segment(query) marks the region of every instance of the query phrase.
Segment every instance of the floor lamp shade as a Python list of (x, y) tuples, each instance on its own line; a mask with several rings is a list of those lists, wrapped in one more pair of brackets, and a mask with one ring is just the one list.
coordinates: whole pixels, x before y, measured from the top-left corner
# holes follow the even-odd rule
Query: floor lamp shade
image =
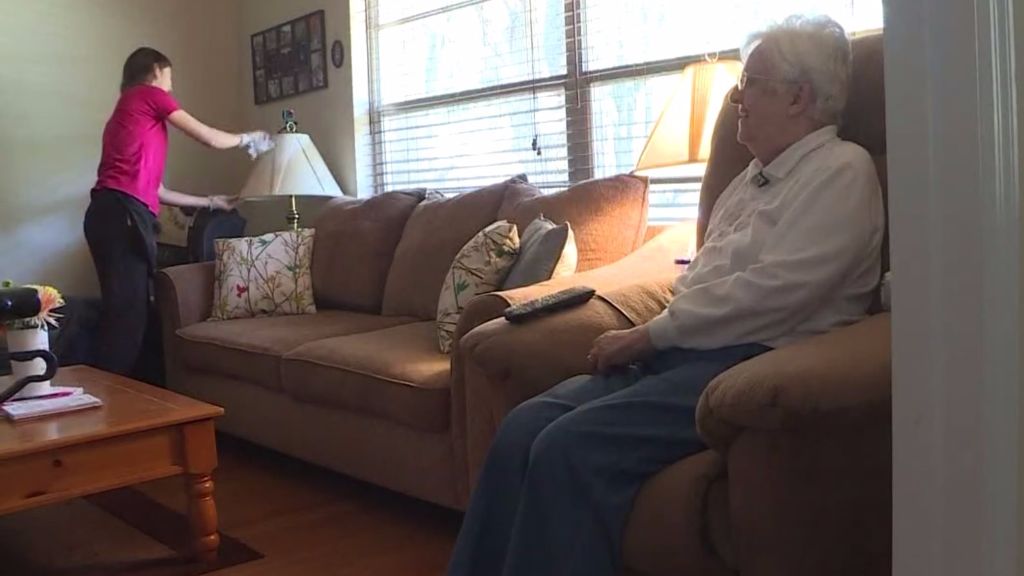
[(726, 96), (735, 85), (742, 71), (742, 64), (734, 60), (721, 60), (713, 62), (701, 62), (688, 65), (683, 71), (681, 81), (667, 102), (652, 130), (637, 162), (635, 172), (641, 174), (646, 171), (689, 164), (706, 162), (710, 153), (712, 132)]

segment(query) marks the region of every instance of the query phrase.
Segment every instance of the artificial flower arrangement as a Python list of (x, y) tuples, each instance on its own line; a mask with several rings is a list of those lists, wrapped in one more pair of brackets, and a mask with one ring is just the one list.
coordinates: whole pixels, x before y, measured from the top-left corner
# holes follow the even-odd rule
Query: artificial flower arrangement
[[(35, 285), (26, 285), (25, 288), (33, 288), (38, 292), (41, 305), (40, 311), (35, 317), (13, 320), (0, 324), (0, 329), (11, 330), (26, 330), (31, 329), (46, 330), (50, 327), (56, 328), (61, 315), (55, 311), (64, 306), (65, 302), (60, 292), (51, 286)], [(13, 282), (4, 281), (0, 284), (0, 288), (14, 288)]]

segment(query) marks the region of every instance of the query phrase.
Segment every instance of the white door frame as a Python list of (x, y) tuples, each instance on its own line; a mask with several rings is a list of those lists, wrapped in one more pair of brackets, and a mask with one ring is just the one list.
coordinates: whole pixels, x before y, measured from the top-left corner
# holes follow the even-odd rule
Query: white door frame
[(1019, 155), (1013, 0), (886, 0), (886, 44), (887, 125), (894, 310), (893, 327), (894, 575), (899, 576), (1009, 576), (1021, 572), (1022, 514), (1020, 354), (1022, 341), (1020, 241), (1021, 203), (1018, 175)]

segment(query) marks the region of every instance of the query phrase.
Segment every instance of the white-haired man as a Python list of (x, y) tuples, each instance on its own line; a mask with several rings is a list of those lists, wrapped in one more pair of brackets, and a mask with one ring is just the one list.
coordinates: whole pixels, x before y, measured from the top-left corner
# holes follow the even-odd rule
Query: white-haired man
[(621, 565), (621, 536), (634, 497), (645, 480), (673, 462), (704, 449), (695, 427), (695, 410), (700, 395), (711, 380), (729, 367), (776, 347), (855, 322), (865, 315), (879, 278), (884, 218), (879, 181), (868, 152), (837, 137), (837, 126), (844, 109), (850, 73), (850, 45), (842, 28), (829, 18), (793, 18), (752, 36), (744, 50), (744, 72), (730, 102), (738, 107), (738, 138), (756, 158), (725, 190), (714, 207), (703, 248), (675, 284), (674, 298), (666, 310), (647, 324), (630, 330), (609, 332), (596, 339), (590, 356), (598, 375), (573, 378), (514, 409), (503, 421), (482, 471), (450, 563), (450, 576), (614, 576)]

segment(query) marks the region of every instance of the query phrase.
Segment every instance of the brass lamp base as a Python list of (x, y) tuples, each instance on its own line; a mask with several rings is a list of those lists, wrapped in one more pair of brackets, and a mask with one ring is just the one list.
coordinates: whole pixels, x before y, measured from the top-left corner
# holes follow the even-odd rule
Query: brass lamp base
[(286, 219), (292, 231), (298, 231), (299, 227), (300, 215), (297, 209), (296, 198), (294, 195), (290, 195), (290, 199), (291, 207)]

